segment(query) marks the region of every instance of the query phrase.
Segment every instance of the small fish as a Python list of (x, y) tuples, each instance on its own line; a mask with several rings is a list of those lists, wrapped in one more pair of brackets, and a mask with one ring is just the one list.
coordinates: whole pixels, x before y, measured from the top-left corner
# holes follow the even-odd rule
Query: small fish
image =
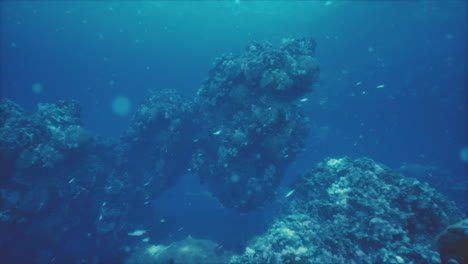
[(285, 195), (285, 198), (287, 198), (292, 195), (295, 191), (295, 189), (294, 189), (290, 191)]
[(306, 98), (302, 98), (301, 100), (300, 98), (300, 102), (306, 102), (310, 99)]
[(214, 250), (214, 251), (216, 255), (216, 256), (220, 257), (218, 256), (222, 256), (225, 250), (223, 245), (217, 245)]
[(376, 88), (379, 89), (383, 88), (386, 86), (383, 84), (379, 85), (377, 85)]
[(218, 130), (218, 131), (212, 133), (213, 135), (217, 135), (221, 134), (222, 130)]
[(246, 247), (245, 252), (246, 254), (251, 256), (257, 252), (255, 250), (248, 247)]
[(70, 184), (74, 182), (75, 180), (75, 178), (71, 178), (73, 179), (70, 179), (68, 183)]
[(362, 82), (360, 81), (356, 83), (357, 86), (362, 84)]
[(144, 235), (147, 231), (145, 230), (136, 230), (130, 233), (127, 234), (130, 236), (140, 236)]

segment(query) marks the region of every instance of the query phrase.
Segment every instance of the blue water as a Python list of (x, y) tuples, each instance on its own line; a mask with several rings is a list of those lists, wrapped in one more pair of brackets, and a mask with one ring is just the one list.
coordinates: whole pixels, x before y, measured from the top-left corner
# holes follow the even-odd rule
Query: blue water
[[(166, 88), (175, 89), (192, 98), (209, 72), (215, 57), (228, 53), (241, 54), (251, 41), (266, 41), (278, 46), (285, 37), (313, 37), (317, 43), (316, 56), (320, 62), (320, 78), (303, 107), (313, 126), (306, 148), (289, 167), (283, 185), (277, 190), (281, 196), (287, 193), (296, 176), (314, 167), (317, 162), (327, 157), (370, 157), (397, 170), (404, 164), (418, 164), (437, 168), (441, 173), (412, 175), (432, 184), (462, 208), (467, 209), (468, 162), (461, 154), (468, 147), (467, 106), (467, 5), (465, 1), (351, 1), (252, 2), (238, 1), (165, 2), (161, 1), (138, 2), (50, 1), (1, 1), (1, 95), (34, 112), (39, 102), (53, 103), (61, 99), (75, 99), (82, 105), (82, 125), (101, 137), (118, 138), (128, 127), (136, 107), (150, 92)], [(255, 212), (241, 213), (225, 208), (208, 193), (205, 186), (188, 174), (156, 200), (151, 215), (162, 227), (153, 234), (162, 241), (184, 238), (188, 234), (217, 241), (235, 250), (242, 250), (247, 240), (263, 232), (270, 222), (278, 205), (274, 203)], [(127, 114), (119, 115), (113, 111), (112, 103), (116, 96), (124, 96), (130, 100), (131, 108)], [(77, 232), (69, 247), (79, 252), (86, 244), (86, 237)], [(52, 252), (44, 251), (45, 259)]]

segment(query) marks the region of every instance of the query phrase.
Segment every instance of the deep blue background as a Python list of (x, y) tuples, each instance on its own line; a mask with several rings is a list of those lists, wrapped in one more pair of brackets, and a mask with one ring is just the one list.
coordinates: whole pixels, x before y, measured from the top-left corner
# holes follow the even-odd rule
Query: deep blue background
[[(98, 135), (117, 138), (129, 125), (132, 115), (119, 116), (112, 113), (111, 104), (114, 96), (126, 96), (132, 101), (133, 109), (152, 89), (175, 88), (189, 96), (194, 96), (215, 58), (223, 53), (241, 53), (250, 41), (268, 41), (277, 46), (284, 37), (312, 37), (318, 42), (317, 56), (321, 64), (321, 77), (308, 101), (301, 104), (314, 124), (307, 148), (291, 166), (284, 184), (278, 191), (282, 195), (288, 191), (288, 185), (298, 173), (305, 172), (325, 157), (368, 156), (395, 169), (406, 163), (415, 163), (438, 168), (445, 173), (433, 176), (421, 175), (421, 179), (431, 182), (444, 193), (461, 204), (467, 197), (467, 163), (460, 159), (460, 150), (468, 145), (466, 76), (467, 46), (466, 1), (368, 1), (260, 2), (131, 2), (54, 1), (45, 3), (27, 2), (2, 2), (1, 27), (1, 94), (33, 112), (39, 102), (55, 102), (60, 99), (75, 99), (82, 105), (83, 125)], [(236, 247), (255, 234), (261, 232), (271, 218), (273, 205), (262, 211), (241, 215), (222, 207), (188, 174), (179, 185), (165, 193), (155, 204), (157, 217), (165, 220), (155, 232), (163, 240), (193, 234), (198, 237), (205, 237)], [(33, 83), (40, 83), (45, 88), (41, 94), (32, 93)]]

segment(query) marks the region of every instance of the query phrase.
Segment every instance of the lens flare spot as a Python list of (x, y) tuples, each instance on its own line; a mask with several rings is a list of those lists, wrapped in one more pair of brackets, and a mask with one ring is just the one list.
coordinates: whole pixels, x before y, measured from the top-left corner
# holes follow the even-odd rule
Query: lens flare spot
[(123, 116), (128, 114), (130, 111), (131, 107), (131, 103), (129, 99), (125, 96), (116, 96), (112, 101), (112, 108), (113, 112), (117, 115)]

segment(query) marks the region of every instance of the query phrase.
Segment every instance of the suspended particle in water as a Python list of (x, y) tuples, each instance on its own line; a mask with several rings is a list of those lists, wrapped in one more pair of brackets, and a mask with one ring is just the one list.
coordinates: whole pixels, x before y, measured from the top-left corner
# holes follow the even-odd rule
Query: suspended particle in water
[(35, 82), (32, 86), (32, 88), (31, 88), (33, 93), (37, 94), (41, 94), (43, 92), (44, 88), (42, 84), (38, 82), (36, 84)]
[(459, 153), (460, 158), (462, 161), (463, 162), (468, 163), (468, 146), (463, 147), (460, 151), (460, 155)]
[(232, 182), (234, 183), (238, 183), (240, 180), (240, 176), (237, 174), (232, 174), (231, 179)]
[(117, 115), (123, 116), (128, 114), (130, 111), (131, 107), (131, 103), (129, 99), (125, 96), (116, 96), (112, 101), (112, 108), (113, 112)]

